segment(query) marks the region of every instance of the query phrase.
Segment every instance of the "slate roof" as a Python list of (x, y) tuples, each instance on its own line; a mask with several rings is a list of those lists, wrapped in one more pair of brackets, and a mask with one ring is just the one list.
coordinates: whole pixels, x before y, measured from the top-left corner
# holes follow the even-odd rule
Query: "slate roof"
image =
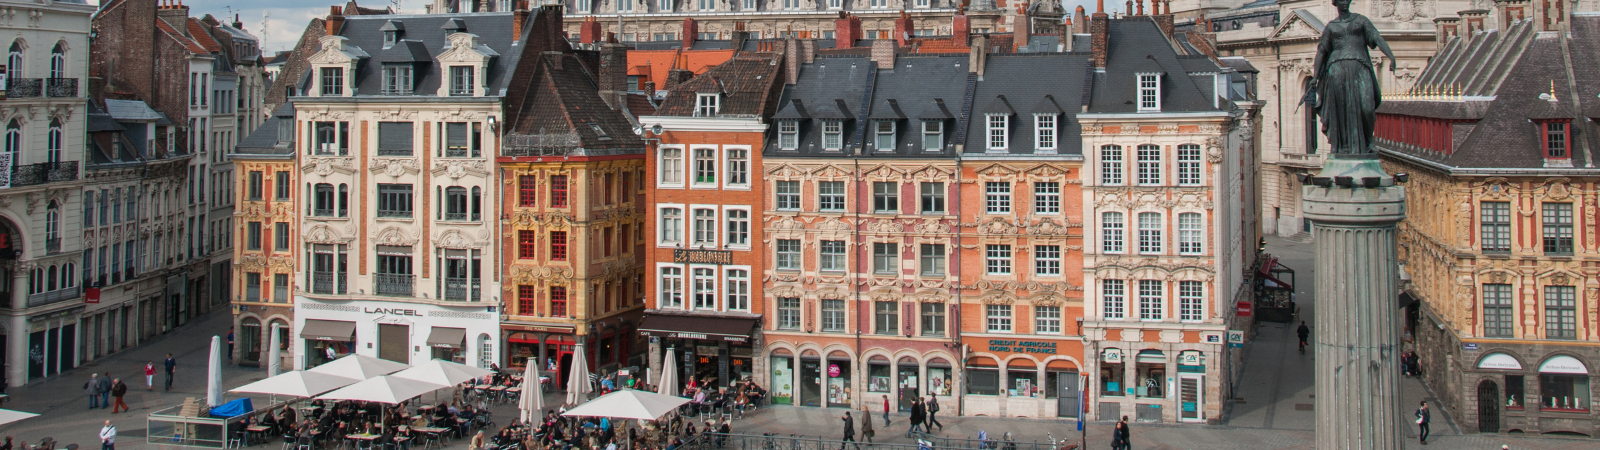
[(733, 117), (762, 117), (770, 114), (776, 101), (774, 93), (774, 83), (782, 83), (782, 55), (774, 53), (740, 55), (706, 71), (668, 93), (655, 114), (665, 116), (693, 116), (696, 111), (699, 92), (721, 94), (718, 115)]
[(1209, 67), (1210, 72), (1221, 72), (1221, 68), (1209, 60), (1189, 55), (1179, 55), (1152, 20), (1145, 16), (1124, 19), (1110, 20), (1106, 69), (1104, 73), (1096, 73), (1092, 89), (1090, 111), (1101, 113), (1137, 113), (1135, 76), (1141, 73), (1161, 73), (1160, 94), (1162, 112), (1220, 111), (1212, 98), (1214, 85), (1210, 76), (1192, 77), (1187, 74), (1197, 67)]
[[(1035, 114), (1057, 114), (1057, 154), (1081, 154), (1080, 125), (1075, 113), (1081, 111), (1085, 83), (1089, 83), (1091, 73), (1089, 56), (1078, 54), (1016, 54), (1018, 55), (992, 55), (985, 68), (984, 80), (978, 83), (973, 99), (974, 112), (966, 131), (965, 154), (990, 154), (1031, 155), (1039, 152), (1035, 147)], [(988, 153), (986, 139), (987, 125), (985, 117), (989, 114), (1008, 114), (1009, 138), (1006, 151)], [(1038, 74), (1053, 74), (1051, 83), (1037, 83)], [(1009, 108), (1002, 108), (1002, 99)]]
[[(864, 57), (837, 57), (818, 54), (812, 64), (802, 64), (797, 84), (787, 87), (781, 97), (775, 119), (829, 119), (854, 118), (877, 71), (875, 63)], [(837, 157), (842, 152), (832, 151), (825, 152), (822, 148), (821, 120), (800, 120), (798, 151), (781, 151), (783, 155)], [(858, 134), (851, 119), (844, 121), (842, 142), (849, 147)], [(924, 86), (941, 85), (930, 72)], [(776, 139), (768, 139), (768, 150), (776, 152), (779, 144)], [(847, 150), (844, 154), (854, 153)]]
[(508, 134), (529, 136), (570, 132), (576, 135), (578, 142), (570, 156), (599, 156), (644, 153), (644, 142), (633, 130), (634, 123), (620, 110), (610, 108), (599, 95), (596, 81), (593, 77), (598, 71), (591, 67), (585, 67), (584, 58), (569, 52), (558, 53), (548, 52), (541, 55), (533, 68), (535, 72), (525, 98), (509, 99), (517, 112)]
[[(438, 55), (448, 50), (447, 26), (464, 26), (464, 32), (478, 36), (478, 43), (499, 56), (492, 57), (485, 73), (488, 87), (486, 96), (501, 96), (509, 82), (511, 73), (522, 53), (520, 47), (513, 47), (512, 13), (491, 13), (414, 15), (347, 15), (339, 34), (347, 39), (345, 48), (356, 55), (371, 55), (370, 60), (358, 65), (354, 80), (356, 96), (379, 96), (383, 89), (382, 63), (418, 62), (413, 76), (414, 96), (433, 97), (449, 75), (434, 62)], [(385, 27), (393, 28), (392, 22), (398, 23), (402, 30), (399, 37), (402, 42), (387, 49), (383, 48)], [(300, 81), (302, 90), (307, 89), (311, 79), (307, 76)], [(531, 33), (532, 27), (525, 27), (523, 34)], [(527, 24), (537, 19), (530, 17)]]
[[(1448, 154), (1396, 145), (1380, 139), (1377, 146), (1386, 155), (1425, 161), (1447, 170), (1545, 168), (1544, 140), (1538, 120), (1567, 119), (1571, 125), (1571, 165), (1576, 168), (1594, 167), (1600, 142), (1594, 120), (1600, 115), (1600, 21), (1600, 14), (1574, 14), (1571, 19), (1571, 35), (1535, 32), (1533, 20), (1515, 21), (1505, 29), (1484, 31), (1469, 37), (1454, 37), (1418, 78), (1419, 89), (1452, 92), (1440, 99), (1420, 100), (1385, 99), (1378, 113), (1454, 120), (1455, 147)], [(1547, 99), (1553, 89), (1554, 101)]]
[(293, 139), (297, 137), (297, 133), (290, 133), (290, 142), (279, 144), (279, 127), (285, 126), (290, 127), (295, 126), (293, 103), (285, 103), (273, 112), (273, 116), (264, 121), (258, 128), (247, 136), (235, 147), (233, 154), (252, 155), (294, 155)]
[(162, 115), (149, 107), (144, 101), (134, 100), (105, 99), (108, 114), (117, 121), (134, 122), (158, 122), (165, 119)]

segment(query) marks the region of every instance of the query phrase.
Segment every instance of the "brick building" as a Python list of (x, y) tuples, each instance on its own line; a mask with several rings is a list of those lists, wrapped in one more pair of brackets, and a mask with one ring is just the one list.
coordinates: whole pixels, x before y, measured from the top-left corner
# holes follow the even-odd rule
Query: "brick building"
[(285, 104), (239, 144), (229, 156), (237, 173), (236, 186), (228, 190), (235, 195), (233, 218), (244, 227), (233, 247), (233, 264), (229, 277), (237, 295), (233, 300), (236, 342), (235, 363), (250, 366), (269, 366), (271, 331), (277, 326), (282, 359), (279, 367), (292, 367), (297, 354), (288, 337), (292, 328), (295, 270), (301, 253), (293, 243), (299, 234), (297, 217), (301, 192), (296, 161), (296, 137), (293, 105)]

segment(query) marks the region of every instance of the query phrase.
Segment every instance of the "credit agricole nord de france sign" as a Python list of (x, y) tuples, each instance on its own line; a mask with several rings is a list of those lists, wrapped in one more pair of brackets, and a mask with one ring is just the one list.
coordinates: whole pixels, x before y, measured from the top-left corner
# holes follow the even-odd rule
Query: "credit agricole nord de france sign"
[(1056, 354), (1056, 343), (1049, 341), (1029, 341), (1007, 340), (989, 340), (989, 351), (998, 352), (1012, 352), (1029, 353), (1052, 354)]

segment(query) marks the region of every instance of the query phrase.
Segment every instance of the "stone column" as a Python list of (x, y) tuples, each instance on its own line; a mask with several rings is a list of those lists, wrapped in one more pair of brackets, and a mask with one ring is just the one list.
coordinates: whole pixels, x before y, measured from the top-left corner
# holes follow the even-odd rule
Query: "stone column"
[(1396, 224), (1405, 217), (1404, 188), (1395, 184), (1395, 178), (1385, 173), (1375, 155), (1359, 158), (1334, 154), (1302, 190), (1304, 216), (1312, 221), (1316, 254), (1315, 319), (1312, 330), (1316, 367), (1316, 449), (1400, 449), (1407, 421), (1401, 414), (1398, 358), (1401, 351), (1396, 317), (1398, 280), (1396, 252)]

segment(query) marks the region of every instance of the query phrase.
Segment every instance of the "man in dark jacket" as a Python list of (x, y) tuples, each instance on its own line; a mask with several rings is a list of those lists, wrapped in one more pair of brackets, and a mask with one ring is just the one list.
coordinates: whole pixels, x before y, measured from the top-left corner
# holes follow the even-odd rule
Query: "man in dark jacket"
[(910, 437), (915, 433), (926, 431), (923, 426), (925, 418), (925, 409), (921, 402), (920, 398), (914, 398), (911, 408), (910, 415), (910, 425), (907, 432), (906, 437)]
[(1419, 438), (1422, 445), (1426, 445), (1430, 430), (1431, 415), (1426, 401), (1422, 401), (1419, 408), (1415, 412), (1419, 429)]
[(1120, 421), (1118, 422), (1117, 427), (1120, 430), (1122, 438), (1121, 446), (1119, 450), (1131, 450), (1131, 429), (1129, 425), (1127, 416), (1122, 416)]
[(943, 427), (941, 423), (936, 420), (936, 413), (940, 411), (940, 407), (935, 396), (929, 396), (926, 405), (926, 411), (927, 415), (926, 424), (926, 431), (931, 432), (936, 425), (941, 431)]
[(119, 408), (124, 412), (130, 409), (124, 401), (124, 397), (128, 389), (125, 383), (121, 382), (120, 379), (115, 379), (112, 383), (111, 394), (114, 399), (112, 414), (117, 413)]
[(99, 378), (96, 387), (96, 391), (100, 396), (100, 404), (102, 408), (110, 404), (110, 396), (112, 388), (111, 376)]
[[(841, 450), (843, 450), (850, 444), (855, 443), (855, 432), (853, 419), (850, 412), (847, 411), (842, 418), (844, 424), (843, 433), (843, 437), (841, 443)], [(856, 445), (859, 450), (859, 444), (856, 444)]]

